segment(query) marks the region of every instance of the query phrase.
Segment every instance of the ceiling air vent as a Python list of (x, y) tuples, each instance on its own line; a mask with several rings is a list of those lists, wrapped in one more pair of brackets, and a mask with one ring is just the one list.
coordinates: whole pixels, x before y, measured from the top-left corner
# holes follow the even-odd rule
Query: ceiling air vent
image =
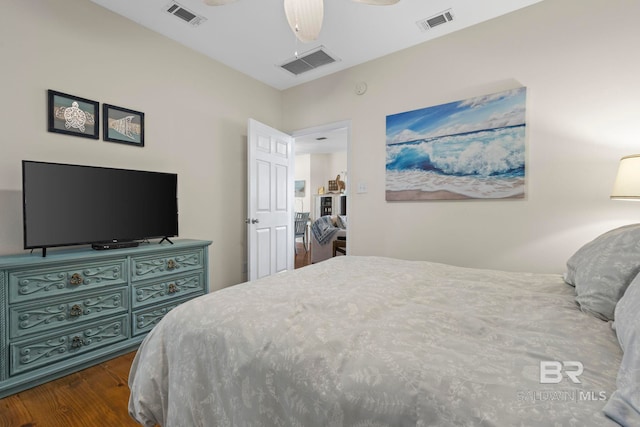
[(177, 17), (193, 26), (197, 26), (206, 21), (206, 18), (191, 11), (185, 8), (185, 7), (174, 1), (165, 6), (166, 13), (167, 12)]
[(338, 61), (339, 60), (335, 58), (326, 51), (322, 45), (320, 47), (304, 53), (280, 65), (280, 67), (295, 75), (299, 75), (325, 65)]
[(444, 24), (453, 20), (453, 15), (451, 9), (445, 11), (431, 17), (416, 22), (416, 24), (423, 32), (428, 30), (439, 25)]

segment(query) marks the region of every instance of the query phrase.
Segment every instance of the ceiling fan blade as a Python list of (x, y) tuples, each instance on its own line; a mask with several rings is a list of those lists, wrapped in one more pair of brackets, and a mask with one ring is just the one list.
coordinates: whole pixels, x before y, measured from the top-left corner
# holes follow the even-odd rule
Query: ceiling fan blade
[(399, 0), (352, 0), (359, 3), (361, 3), (371, 5), (391, 5), (395, 4), (399, 2)]
[(203, 3), (210, 6), (219, 6), (228, 4), (233, 2), (236, 0), (203, 0)]

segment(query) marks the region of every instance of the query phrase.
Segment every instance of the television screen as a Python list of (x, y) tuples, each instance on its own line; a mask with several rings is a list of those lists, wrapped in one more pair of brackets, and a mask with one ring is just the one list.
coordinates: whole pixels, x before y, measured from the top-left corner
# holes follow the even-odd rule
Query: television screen
[(23, 181), (24, 249), (108, 242), (118, 242), (178, 236), (177, 174), (31, 161), (22, 161)]

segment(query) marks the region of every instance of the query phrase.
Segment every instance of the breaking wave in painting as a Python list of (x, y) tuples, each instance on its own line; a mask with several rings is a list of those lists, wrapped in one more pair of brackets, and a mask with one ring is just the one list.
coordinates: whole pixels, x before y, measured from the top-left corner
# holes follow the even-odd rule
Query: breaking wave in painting
[(433, 192), (444, 191), (472, 198), (491, 198), (524, 197), (525, 161), (525, 124), (514, 126), (484, 130), (455, 135), (450, 135), (387, 145), (386, 171), (387, 169), (386, 190), (391, 191), (417, 190), (423, 192)]

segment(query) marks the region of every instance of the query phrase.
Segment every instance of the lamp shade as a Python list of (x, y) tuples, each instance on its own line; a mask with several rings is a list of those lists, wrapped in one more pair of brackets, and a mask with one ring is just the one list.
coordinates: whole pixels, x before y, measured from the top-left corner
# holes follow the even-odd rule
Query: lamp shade
[(284, 0), (285, 15), (292, 30), (298, 39), (303, 42), (310, 42), (317, 39), (321, 30), (323, 19), (323, 0)]
[(640, 154), (625, 156), (620, 161), (618, 171), (611, 195), (611, 199), (640, 200)]

